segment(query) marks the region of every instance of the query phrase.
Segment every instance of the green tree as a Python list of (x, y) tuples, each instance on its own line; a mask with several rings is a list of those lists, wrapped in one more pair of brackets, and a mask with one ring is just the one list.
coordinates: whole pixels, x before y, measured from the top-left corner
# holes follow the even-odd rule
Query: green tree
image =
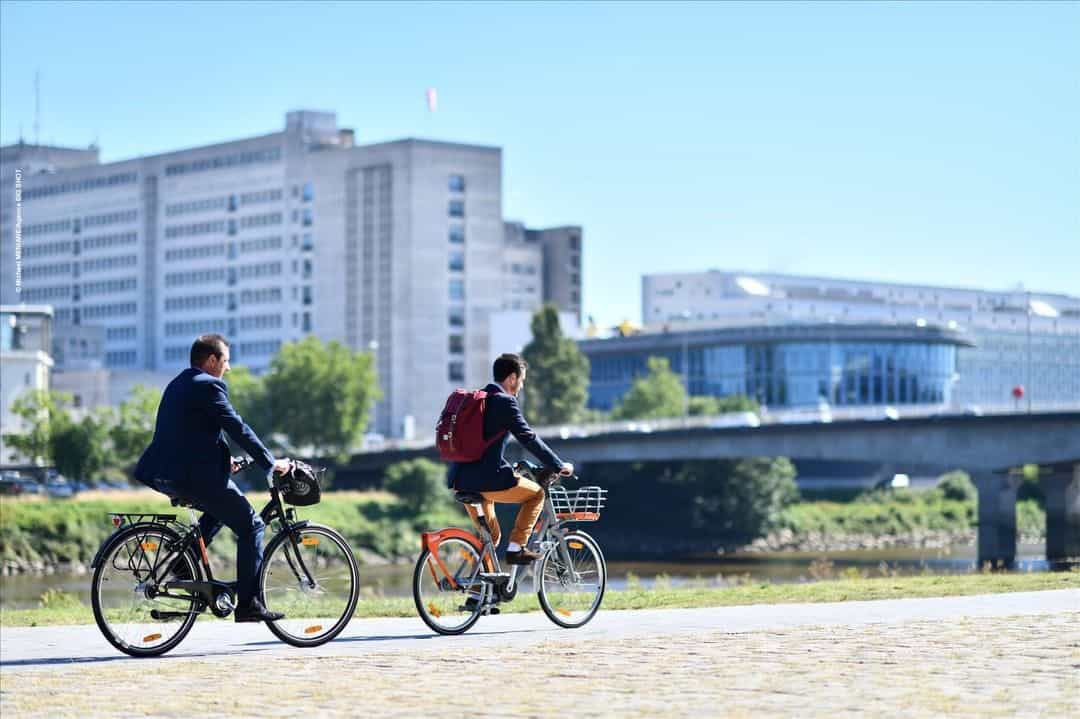
[(630, 389), (612, 413), (613, 420), (676, 417), (682, 416), (686, 394), (681, 378), (671, 370), (668, 359), (659, 357), (649, 357), (648, 362), (648, 375), (635, 377)]
[(946, 499), (975, 502), (977, 498), (977, 491), (967, 472), (956, 470), (947, 473), (939, 477), (936, 487), (940, 490)]
[(688, 491), (691, 504), (690, 527), (693, 531), (721, 535), (745, 541), (765, 534), (775, 527), (783, 509), (799, 500), (799, 493), (794, 481), (795, 468), (787, 458), (750, 458), (734, 461), (686, 461), (667, 481)]
[(448, 505), (452, 501), (446, 485), (446, 470), (445, 465), (423, 458), (417, 459), (398, 462), (391, 465), (386, 470), (384, 488), (396, 495), (411, 513), (419, 514)]
[(54, 464), (59, 473), (70, 479), (77, 480), (91, 478), (114, 461), (109, 441), (110, 425), (110, 413), (106, 411), (89, 412), (84, 418), (76, 419), (66, 413), (50, 426), (50, 448)]
[(20, 395), (12, 404), (10, 413), (22, 419), (25, 431), (14, 433), (4, 433), (4, 440), (15, 452), (10, 459), (22, 456), (34, 464), (44, 464), (50, 462), (53, 456), (50, 441), (52, 425), (66, 417), (67, 413), (63, 405), (70, 400), (70, 395), (46, 390), (36, 390)]
[(312, 447), (316, 453), (329, 454), (343, 460), (365, 431), (373, 404), (380, 396), (372, 354), (354, 351), (335, 340), (325, 344), (316, 337), (310, 336), (301, 341), (285, 344), (272, 361), (270, 370), (263, 380), (266, 404), (274, 429), (283, 433), (294, 447)]
[(247, 366), (238, 366), (224, 376), (229, 390), (229, 398), (234, 408), (247, 424), (253, 428), (263, 441), (273, 444), (271, 437), (277, 430), (271, 420), (271, 410), (267, 397), (265, 378), (254, 375)]
[(717, 415), (732, 412), (743, 412), (748, 411), (755, 412), (760, 408), (757, 402), (743, 395), (730, 395), (721, 397), (711, 396), (690, 396), (688, 404), (688, 415), (693, 416), (706, 416)]
[(108, 434), (112, 444), (112, 458), (118, 468), (126, 474), (135, 464), (152, 439), (156, 421), (156, 417), (162, 394), (159, 390), (136, 384), (132, 389), (131, 396), (119, 406), (115, 414), (108, 418), (109, 424)]
[(538, 425), (550, 425), (577, 422), (584, 418), (588, 392), (590, 366), (588, 360), (573, 340), (563, 335), (559, 322), (558, 309), (554, 304), (546, 304), (536, 312), (531, 321), (532, 341), (524, 348), (523, 355), (528, 365), (525, 393), (530, 421)]

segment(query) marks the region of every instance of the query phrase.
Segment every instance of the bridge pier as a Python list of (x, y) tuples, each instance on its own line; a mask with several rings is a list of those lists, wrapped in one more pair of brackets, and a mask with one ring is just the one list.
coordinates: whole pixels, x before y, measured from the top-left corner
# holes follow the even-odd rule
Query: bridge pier
[(988, 563), (994, 568), (1012, 568), (1015, 564), (1017, 543), (1016, 520), (1016, 505), (1018, 489), (1022, 481), (1020, 476), (982, 472), (971, 475), (978, 492), (978, 563), (981, 568)]
[(1040, 477), (1039, 482), (1045, 498), (1046, 510), (1046, 558), (1052, 562), (1072, 557), (1080, 557), (1080, 463), (1070, 467), (1058, 465), (1050, 473)]

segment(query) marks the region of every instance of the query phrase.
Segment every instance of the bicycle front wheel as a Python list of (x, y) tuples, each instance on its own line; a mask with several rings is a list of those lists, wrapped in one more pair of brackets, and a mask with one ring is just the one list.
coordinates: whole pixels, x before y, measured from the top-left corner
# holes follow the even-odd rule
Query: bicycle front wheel
[(412, 586), (415, 605), (421, 618), (431, 629), (440, 634), (451, 635), (461, 634), (473, 626), (479, 619), (490, 596), (491, 586), (479, 582), (480, 556), (475, 547), (463, 539), (452, 537), (440, 542), (434, 553), (427, 549), (423, 550), (415, 566)]
[[(180, 544), (180, 536), (168, 526), (154, 524), (134, 525), (116, 536), (95, 569), (91, 584), (91, 601), (96, 624), (107, 640), (120, 651), (135, 657), (146, 657), (164, 654), (179, 644), (189, 632), (200, 611), (199, 600), (186, 591), (176, 590), (168, 592), (171, 596), (160, 596), (164, 586), (170, 580), (202, 580), (201, 567), (189, 551), (170, 561), (172, 572), (166, 572), (165, 562), (170, 557), (172, 549)], [(154, 579), (155, 570), (159, 574), (160, 582)]]
[(309, 524), (291, 532), (287, 529), (274, 537), (266, 551), (260, 575), (260, 591), (267, 610), (284, 613), (286, 618), (266, 625), (279, 639), (294, 646), (303, 647), (319, 646), (333, 639), (343, 630), (354, 613), (359, 595), (359, 573), (357, 561), (347, 541), (337, 531), (325, 526)]
[(598, 544), (592, 537), (582, 531), (568, 533), (561, 543), (547, 552), (541, 561), (539, 576), (538, 598), (542, 609), (551, 621), (564, 628), (578, 628), (589, 622), (599, 609), (606, 587), (606, 564)]

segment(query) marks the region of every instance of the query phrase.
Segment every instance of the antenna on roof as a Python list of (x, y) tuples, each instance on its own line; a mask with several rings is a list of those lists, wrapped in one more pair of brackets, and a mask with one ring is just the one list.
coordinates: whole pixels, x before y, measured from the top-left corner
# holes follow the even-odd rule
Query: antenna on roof
[(35, 145), (39, 145), (40, 109), (40, 70), (36, 70), (34, 83), (35, 93), (35, 106), (34, 129), (34, 141)]

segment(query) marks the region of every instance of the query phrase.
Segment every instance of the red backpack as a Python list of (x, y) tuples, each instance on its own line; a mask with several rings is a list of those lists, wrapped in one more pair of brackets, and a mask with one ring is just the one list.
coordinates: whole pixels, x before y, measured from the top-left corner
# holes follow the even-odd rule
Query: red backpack
[(488, 393), (483, 390), (470, 391), (463, 389), (457, 389), (449, 395), (436, 427), (436, 445), (442, 460), (465, 463), (479, 461), (488, 447), (504, 435), (505, 430), (499, 432), (486, 442), (483, 437), (483, 420)]

